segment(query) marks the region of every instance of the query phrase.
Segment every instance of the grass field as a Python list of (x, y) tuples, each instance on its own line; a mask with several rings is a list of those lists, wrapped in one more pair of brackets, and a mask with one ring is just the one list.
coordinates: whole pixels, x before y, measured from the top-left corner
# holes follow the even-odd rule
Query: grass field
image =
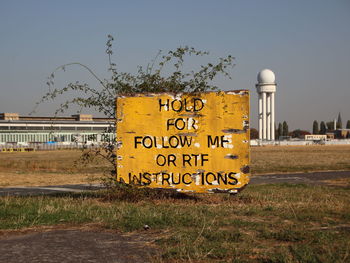
[[(116, 190), (92, 192), (80, 194), (63, 194), (47, 196), (15, 197), (0, 197), (0, 236), (25, 231), (40, 230), (43, 226), (84, 228), (88, 223), (102, 228), (134, 233), (138, 235), (150, 235), (155, 238), (153, 245), (159, 248), (151, 260), (157, 262), (350, 262), (350, 187), (315, 186), (290, 184), (278, 185), (251, 185), (238, 195), (230, 196), (225, 194), (205, 195), (186, 195), (166, 192), (162, 193), (148, 189), (134, 190), (127, 188)], [(0, 178), (1, 186), (17, 185), (40, 185), (90, 182), (92, 178), (97, 178), (110, 169), (108, 163), (100, 158), (86, 165), (78, 161), (81, 151), (53, 151), (49, 152), (15, 153), (0, 153)], [(308, 147), (268, 147), (252, 148), (252, 174), (282, 172), (297, 172), (321, 170), (350, 170), (350, 146), (310, 146)], [(149, 225), (151, 230), (143, 231), (143, 225)]]
[(25, 185), (29, 186), (42, 185), (54, 185), (67, 184), (88, 183), (99, 182), (99, 179), (105, 172), (110, 170), (108, 162), (101, 158), (97, 158), (88, 164), (80, 162), (80, 158), (82, 153), (80, 150), (60, 150), (56, 151), (45, 151), (9, 153), (0, 153), (0, 186), (21, 186)]
[[(83, 227), (87, 224), (98, 225), (103, 228), (132, 232), (137, 235), (150, 235), (155, 238), (153, 245), (159, 248), (153, 258), (153, 262), (349, 262), (350, 258), (350, 189), (337, 189), (330, 187), (298, 185), (252, 185), (235, 197), (221, 194), (209, 195), (186, 196), (177, 194), (160, 194), (153, 191), (135, 191), (127, 190), (112, 192), (98, 192), (85, 194), (27, 197), (0, 197), (0, 230), (0, 234), (7, 235), (16, 230), (28, 228), (32, 230), (43, 225), (57, 225)], [(151, 226), (149, 231), (142, 230), (145, 224)]]
[(308, 172), (313, 171), (336, 170), (350, 170), (350, 145), (327, 146), (323, 145), (318, 145), (316, 146), (283, 146), (275, 147), (271, 146), (267, 147), (255, 147), (251, 149), (251, 166), (253, 174), (288, 172)]
[[(0, 153), (0, 186), (47, 185), (73, 184), (80, 183), (98, 182), (103, 173), (110, 170), (109, 165), (104, 159), (98, 158), (93, 162), (86, 165), (78, 161), (82, 151), (74, 150), (63, 150), (61, 151), (41, 151), (26, 153)], [(267, 173), (317, 171), (328, 170), (350, 170), (350, 146), (286, 146), (284, 147), (253, 147), (251, 150), (251, 168), (253, 175)]]

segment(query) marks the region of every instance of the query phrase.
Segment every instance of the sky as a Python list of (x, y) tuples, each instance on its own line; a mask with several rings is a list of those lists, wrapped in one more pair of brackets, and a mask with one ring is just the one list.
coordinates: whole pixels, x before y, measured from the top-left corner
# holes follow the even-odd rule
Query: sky
[[(275, 72), (277, 85), (276, 100), (276, 122), (288, 121), (290, 131), (297, 128), (311, 130), (313, 121), (330, 121), (337, 117), (340, 111), (344, 125), (350, 117), (350, 0), (327, 0), (292, 1), (282, 0), (205, 1), (207, 0), (147, 1), (78, 1), (34, 1), (0, 0), (0, 112), (16, 112), (26, 116), (32, 111), (40, 97), (48, 91), (47, 78), (55, 68), (65, 63), (80, 62), (92, 68), (96, 74), (102, 78), (109, 78), (108, 61), (105, 52), (105, 45), (108, 33), (114, 36), (113, 57), (119, 70), (132, 73), (137, 72), (137, 66), (145, 66), (152, 60), (159, 50), (168, 51), (186, 45), (210, 52), (209, 57), (200, 59), (200, 63), (214, 62), (220, 57), (231, 55), (235, 57), (235, 67), (230, 71), (232, 79), (219, 78), (215, 83), (223, 90), (249, 89), (251, 93), (251, 127), (257, 128), (257, 103), (258, 99), (255, 87), (257, 74), (261, 69), (268, 68)], [(98, 85), (88, 73), (79, 67), (73, 67), (56, 75), (55, 87), (62, 87), (72, 81), (87, 82), (90, 86)], [(66, 96), (57, 101), (41, 104), (34, 115), (40, 116), (51, 116), (61, 101), (70, 98)], [(191, 57), (187, 63), (189, 69), (199, 63)], [(74, 114), (75, 108), (65, 114)], [(83, 112), (91, 114), (91, 109)]]

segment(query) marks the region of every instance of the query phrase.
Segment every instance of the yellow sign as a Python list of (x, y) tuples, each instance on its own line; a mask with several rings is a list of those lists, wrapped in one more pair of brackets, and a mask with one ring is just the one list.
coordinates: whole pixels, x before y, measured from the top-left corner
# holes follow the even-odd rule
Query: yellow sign
[(117, 139), (118, 143), (117, 158), (117, 180), (121, 182), (154, 188), (167, 188), (190, 192), (223, 192), (236, 193), (248, 183), (250, 174), (249, 167), (249, 93), (247, 90), (202, 93), (198, 95), (184, 94), (171, 95), (166, 93), (158, 94), (140, 94), (133, 96), (117, 97)]

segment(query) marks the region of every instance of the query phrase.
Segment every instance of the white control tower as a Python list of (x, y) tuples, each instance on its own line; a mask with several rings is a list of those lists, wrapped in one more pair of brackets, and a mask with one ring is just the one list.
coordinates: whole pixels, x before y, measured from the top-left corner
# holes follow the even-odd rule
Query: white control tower
[(267, 69), (262, 69), (259, 73), (257, 78), (258, 82), (256, 86), (259, 98), (259, 113), (258, 117), (259, 121), (259, 140), (275, 140), (275, 94), (276, 90), (275, 75), (271, 70)]

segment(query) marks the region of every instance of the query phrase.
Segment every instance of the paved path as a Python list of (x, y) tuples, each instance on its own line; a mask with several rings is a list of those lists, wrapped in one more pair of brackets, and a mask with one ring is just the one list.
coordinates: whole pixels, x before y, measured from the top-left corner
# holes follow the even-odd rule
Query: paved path
[(97, 262), (106, 263), (137, 263), (150, 262), (151, 253), (155, 254), (155, 250), (152, 244), (154, 237), (149, 237), (144, 234), (136, 234), (128, 235), (114, 232), (107, 232), (100, 230), (60, 229), (56, 230), (18, 234), (7, 236), (0, 236), (0, 262), (13, 263), (25, 263), (29, 262), (34, 263), (44, 262), (51, 263), (64, 263), (89, 262), (93, 263)]
[[(322, 172), (304, 173), (282, 174), (272, 174), (264, 175), (252, 176), (250, 184), (260, 184), (283, 183), (299, 183), (319, 185), (327, 185), (326, 180), (333, 180), (346, 178), (350, 178), (350, 171), (336, 171), (332, 172)], [(52, 186), (30, 187), (16, 187), (0, 188), (0, 196), (10, 195), (15, 196), (33, 195), (44, 194), (51, 194), (63, 192), (81, 192), (89, 190), (93, 190), (102, 189), (104, 186), (96, 184), (97, 185), (76, 184), (78, 185), (62, 185)]]
[(103, 187), (102, 185), (94, 184), (95, 185), (85, 184), (78, 184), (74, 185), (64, 185), (48, 186), (26, 187), (12, 187), (0, 188), (0, 196), (10, 195), (14, 196), (37, 195), (43, 194), (66, 193), (83, 192), (85, 191), (102, 189)]
[(299, 183), (317, 185), (325, 185), (329, 184), (328, 180), (334, 180), (350, 178), (350, 171), (327, 171), (323, 172), (301, 173), (279, 174), (274, 174), (254, 176), (251, 179), (250, 184), (262, 184), (283, 183)]

